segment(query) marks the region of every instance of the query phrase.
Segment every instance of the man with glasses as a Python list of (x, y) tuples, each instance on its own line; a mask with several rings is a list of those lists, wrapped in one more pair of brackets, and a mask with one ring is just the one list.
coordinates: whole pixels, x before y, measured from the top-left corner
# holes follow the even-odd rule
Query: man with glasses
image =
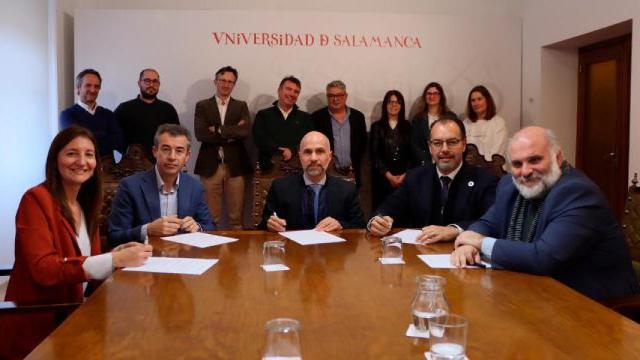
[(353, 168), (355, 175), (357, 185), (361, 185), (361, 176), (360, 172), (362, 157), (366, 150), (367, 136), (365, 120), (363, 113), (346, 105), (348, 95), (346, 90), (346, 86), (341, 80), (336, 80), (329, 83), (326, 87), (327, 102), (328, 106), (315, 111), (311, 116), (315, 129), (325, 135), (329, 139), (335, 165), (339, 170)]
[(194, 121), (195, 137), (202, 142), (195, 166), (195, 173), (199, 175), (206, 192), (208, 206), (216, 224), (221, 224), (223, 197), (226, 204), (229, 227), (234, 230), (242, 230), (242, 213), (244, 198), (245, 176), (251, 173), (252, 169), (250, 160), (244, 145), (244, 140), (251, 132), (251, 124), (249, 112), (246, 102), (230, 97), (238, 78), (238, 73), (236, 69), (230, 66), (225, 66), (216, 72), (214, 81), (215, 93), (213, 97), (199, 101), (196, 105)]
[(463, 155), (466, 145), (466, 136), (464, 127), (461, 121), (452, 115), (443, 115), (430, 126), (429, 150), (435, 163), (410, 170), (400, 187), (382, 203), (367, 226), (373, 235), (381, 236), (387, 234), (392, 228), (394, 219), (398, 220), (396, 227), (422, 228), (422, 232), (417, 240), (422, 243), (432, 243), (442, 241), (453, 241), (456, 236), (476, 220), (493, 204), (498, 178), (483, 169), (466, 164)]
[(199, 181), (182, 170), (190, 156), (191, 135), (187, 129), (179, 125), (165, 124), (159, 127), (154, 137), (153, 154), (156, 160), (155, 166), (148, 171), (136, 173), (123, 179), (120, 183), (115, 197), (112, 203), (112, 210), (109, 220), (109, 242), (112, 247), (132, 241), (144, 242), (150, 236), (169, 236), (181, 232), (211, 231), (215, 229), (204, 196), (204, 191)]
[(141, 93), (134, 99), (122, 103), (115, 109), (115, 115), (123, 131), (125, 144), (127, 147), (132, 144), (141, 144), (149, 161), (155, 161), (151, 151), (153, 144), (154, 135), (158, 127), (163, 124), (180, 124), (176, 109), (169, 103), (161, 100), (157, 98), (160, 87), (160, 80), (159, 73), (153, 69), (149, 68), (141, 71), (139, 75), (138, 85)]

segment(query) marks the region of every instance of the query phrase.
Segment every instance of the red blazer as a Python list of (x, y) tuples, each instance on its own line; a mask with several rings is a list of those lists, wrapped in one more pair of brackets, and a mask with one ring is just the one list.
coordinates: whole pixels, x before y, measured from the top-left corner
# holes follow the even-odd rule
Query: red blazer
[[(28, 190), (22, 197), (16, 216), (15, 261), (8, 285), (5, 301), (16, 301), (19, 305), (76, 302), (83, 302), (83, 283), (88, 280), (82, 267), (86, 257), (81, 255), (73, 226), (63, 217), (60, 206), (46, 188), (42, 184)], [(52, 314), (21, 314), (2, 317), (0, 324), (3, 335), (0, 339), (0, 358), (21, 358), (25, 356), (57, 326)], [(91, 241), (91, 255), (100, 254), (100, 239), (97, 233)]]

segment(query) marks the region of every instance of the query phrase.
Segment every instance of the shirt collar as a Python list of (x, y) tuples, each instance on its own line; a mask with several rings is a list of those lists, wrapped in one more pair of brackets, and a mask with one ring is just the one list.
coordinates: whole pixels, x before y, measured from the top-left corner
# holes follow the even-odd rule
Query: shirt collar
[(448, 176), (452, 181), (460, 170), (464, 161), (461, 161), (460, 165), (454, 170), (450, 173), (446, 175), (442, 173), (441, 172), (436, 165), (436, 169), (438, 174), (438, 178), (440, 178), (443, 176)]
[(96, 111), (98, 106), (96, 102), (93, 108), (90, 108), (89, 105), (86, 104), (81, 101), (78, 101), (78, 105), (91, 114), (94, 115)]
[[(156, 175), (157, 188), (162, 192), (164, 183), (162, 178), (158, 170), (157, 163), (154, 167)], [(179, 183), (181, 174), (179, 173), (177, 179), (176, 177), (176, 182), (172, 188), (172, 192), (178, 190), (179, 186)]]
[(228, 105), (229, 102), (231, 98), (230, 96), (225, 99), (224, 98), (225, 104), (223, 105), (222, 104), (223, 99), (216, 94), (214, 96), (217, 104), (218, 106), (224, 106)]
[[(345, 111), (345, 119), (348, 119), (350, 116), (350, 108), (347, 106), (345, 106), (346, 110)], [(335, 116), (333, 112), (332, 113), (330, 109), (328, 109), (328, 111), (330, 115), (332, 120), (335, 120)]]
[(282, 114), (285, 119), (287, 119), (289, 114), (293, 111), (293, 107), (286, 111), (283, 109), (278, 105), (276, 105), (279, 110)]
[(324, 176), (319, 182), (315, 183), (308, 178), (306, 174), (307, 173), (303, 173), (303, 177), (305, 184), (305, 185), (309, 186), (314, 184), (325, 185), (327, 177), (326, 174)]

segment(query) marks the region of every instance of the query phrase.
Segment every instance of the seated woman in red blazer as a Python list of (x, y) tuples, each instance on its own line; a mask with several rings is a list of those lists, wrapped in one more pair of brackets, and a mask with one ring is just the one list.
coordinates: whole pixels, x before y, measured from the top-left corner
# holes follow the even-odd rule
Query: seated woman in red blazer
[[(98, 232), (98, 218), (101, 206), (101, 174), (94, 136), (85, 128), (73, 126), (62, 130), (54, 139), (49, 150), (46, 163), (46, 179), (42, 184), (30, 189), (23, 195), (16, 216), (15, 261), (8, 285), (5, 301), (15, 301), (18, 305), (83, 302), (83, 286), (87, 281), (106, 279), (116, 267), (139, 266), (151, 255), (152, 247), (134, 242), (123, 245), (106, 254), (100, 254), (100, 238)], [(53, 331), (56, 325), (53, 314), (5, 315), (0, 321), (0, 327), (3, 334), (0, 338), (0, 359), (22, 359), (41, 341)]]

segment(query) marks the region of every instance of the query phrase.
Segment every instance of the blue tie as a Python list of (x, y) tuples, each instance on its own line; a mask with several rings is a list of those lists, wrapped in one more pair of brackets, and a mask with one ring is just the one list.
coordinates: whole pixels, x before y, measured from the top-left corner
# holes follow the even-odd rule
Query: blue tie
[(322, 187), (322, 184), (312, 184), (310, 185), (314, 193), (314, 198), (313, 202), (314, 212), (314, 219), (316, 224), (318, 223), (319, 209), (319, 194)]

